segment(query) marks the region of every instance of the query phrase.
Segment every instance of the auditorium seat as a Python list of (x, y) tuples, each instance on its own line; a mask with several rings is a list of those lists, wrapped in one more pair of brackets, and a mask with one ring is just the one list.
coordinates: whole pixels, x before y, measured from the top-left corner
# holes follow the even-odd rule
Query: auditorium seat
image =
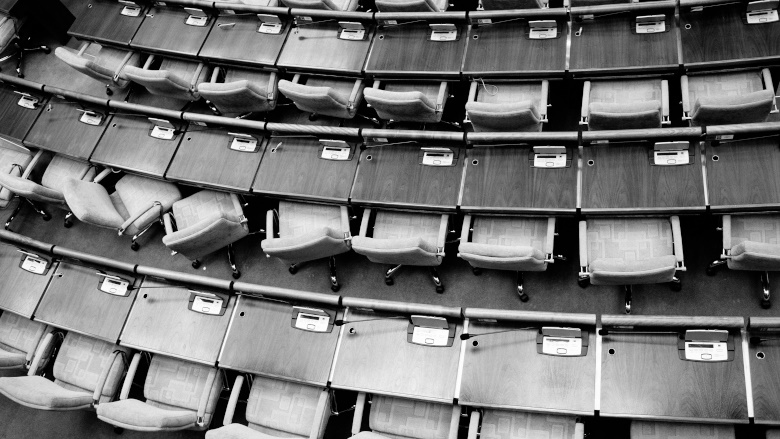
[[(99, 183), (100, 179), (96, 178), (94, 183), (70, 178), (62, 186), (64, 198), (74, 216), (85, 223), (104, 228), (116, 229), (120, 236), (126, 234), (133, 235), (131, 248), (136, 250), (140, 247), (136, 240), (144, 233), (171, 208), (174, 203), (182, 198), (180, 191), (174, 184), (135, 175), (126, 174), (115, 185), (115, 191), (109, 195), (108, 190)], [(66, 226), (69, 226), (70, 214), (66, 218)]]
[(683, 120), (689, 120), (693, 126), (761, 122), (765, 121), (770, 113), (778, 111), (775, 103), (774, 88), (769, 68), (758, 71), (745, 71), (726, 73), (717, 73), (697, 75), (685, 75), (681, 77)]
[(276, 7), (280, 6), (278, 0), (215, 0), (219, 3), (239, 3), (247, 5), (255, 6)]
[(218, 115), (229, 117), (244, 116), (254, 112), (268, 112), (275, 108), (277, 101), (277, 72), (255, 71), (231, 67), (227, 68), (219, 67), (214, 67), (210, 81), (199, 84), (197, 88), (198, 93), (212, 105)]
[(352, 119), (356, 115), (363, 98), (363, 84), (362, 79), (321, 77), (314, 76), (306, 77), (296, 74), (291, 81), (281, 79), (278, 86), (280, 91), (295, 104), (297, 108), (314, 116), (319, 114), (344, 119)]
[(548, 7), (548, 3), (540, 0), (479, 0), (478, 11), (479, 9), (488, 10), (503, 10), (526, 9), (531, 9), (544, 8)]
[(584, 81), (580, 125), (588, 125), (588, 130), (603, 130), (657, 128), (669, 123), (669, 96), (668, 81), (659, 79), (622, 79), (618, 80)]
[(163, 215), (164, 225), (167, 234), (163, 237), (163, 243), (174, 252), (180, 253), (192, 261), (193, 268), (198, 268), (200, 264), (200, 258), (227, 246), (230, 265), (235, 279), (240, 278), (240, 272), (236, 265), (232, 244), (249, 234), (247, 220), (244, 215), (242, 206), (237, 195), (229, 193), (204, 190), (173, 203), (172, 211)]
[[(43, 359), (38, 357), (45, 355), (47, 347), (40, 346), (32, 366), (28, 372), (28, 376), (0, 378), (0, 393), (21, 405), (42, 410), (77, 410), (100, 406), (113, 400), (125, 370), (125, 357), (130, 353), (129, 349), (104, 341), (71, 332), (66, 335), (57, 353), (53, 369), (54, 382), (35, 374), (36, 370), (35, 364)], [(50, 333), (42, 343), (51, 343), (55, 335)]]
[(204, 64), (194, 61), (164, 58), (157, 64), (155, 56), (149, 56), (142, 68), (127, 65), (124, 70), (126, 77), (132, 81), (144, 87), (151, 93), (179, 100), (194, 101), (198, 100), (200, 96), (197, 90), (197, 85), (208, 80), (208, 76)]
[[(3, 142), (0, 145), (0, 174), (6, 174), (17, 177), (21, 177), (32, 160), (33, 156), (27, 148), (19, 147), (11, 143)], [(14, 195), (9, 189), (4, 186), (0, 188), (0, 208), (4, 208), (8, 206), (9, 202), (13, 199)]]
[(322, 439), (331, 413), (330, 400), (330, 392), (326, 389), (304, 384), (263, 377), (256, 375), (251, 377), (251, 389), (248, 397), (245, 416), (249, 426), (233, 422), (233, 418), (244, 380), (244, 375), (238, 375), (233, 386), (225, 415), (223, 427), (206, 432), (206, 439), (268, 439), (277, 438)]
[(549, 438), (572, 439), (584, 439), (584, 425), (578, 421), (576, 416), (536, 413), (485, 408), (481, 410), (475, 410), (471, 412), (467, 439), (533, 439)]
[(632, 420), (630, 428), (630, 439), (677, 439), (681, 438), (690, 439), (735, 439), (735, 429), (733, 425), (727, 424), (674, 423), (672, 422), (666, 422), (644, 421)]
[(380, 119), (390, 122), (410, 122), (433, 123), (440, 122), (448, 96), (448, 82), (388, 82), (383, 86), (380, 81), (375, 81), (372, 88), (366, 88), (363, 93), (367, 102), (376, 112)]
[(501, 82), (486, 84), (483, 80), (471, 82), (468, 98), (465, 107), (468, 120), (476, 132), (493, 132), (497, 131), (508, 132), (528, 131), (533, 132), (542, 130), (542, 123), (547, 121), (547, 106), (549, 82), (545, 80), (538, 82), (523, 83)]
[[(335, 256), (349, 251), (351, 247), (351, 235), (347, 206), (331, 206), (318, 204), (288, 201), (279, 201), (278, 218), (274, 210), (268, 210), (266, 218), (266, 238), (261, 243), (262, 248), (268, 257), (276, 257), (290, 264), (289, 273), (296, 273), (301, 263), (323, 258), (329, 258), (331, 290), (336, 291), (340, 288), (335, 269)], [(278, 238), (276, 232), (278, 219)]]
[(83, 42), (78, 51), (66, 46), (56, 47), (55, 56), (68, 65), (83, 74), (101, 81), (106, 81), (106, 93), (109, 95), (113, 94), (112, 86), (116, 88), (125, 88), (131, 83), (123, 73), (126, 66), (140, 67), (141, 63), (141, 54), (126, 50), (113, 48), (109, 46), (103, 46), (97, 43)]
[(281, 0), (284, 6), (291, 8), (313, 9), (330, 10), (344, 12), (355, 11), (359, 5), (359, 0)]
[(99, 419), (117, 427), (138, 431), (155, 432), (161, 431), (196, 430), (207, 430), (210, 424), (222, 389), (223, 375), (216, 367), (196, 364), (156, 354), (152, 357), (144, 383), (143, 394), (147, 400), (127, 399), (141, 357), (141, 353), (135, 353), (124, 382), (119, 400), (114, 402), (98, 405), (96, 411)]
[(460, 405), (442, 404), (390, 396), (374, 395), (371, 399), (370, 411), (368, 419), (370, 431), (361, 431), (361, 422), (366, 404), (366, 394), (362, 392), (358, 396), (352, 427), (352, 439), (457, 439), (461, 412)]
[[(49, 329), (46, 324), (31, 320), (4, 310), (0, 316), (0, 369), (17, 369), (21, 371), (28, 370), (32, 365), (34, 356)], [(38, 369), (33, 372), (38, 373), (46, 364), (51, 354), (51, 345), (43, 347), (41, 354), (41, 359), (38, 364)]]
[[(0, 56), (0, 64), (12, 58), (16, 58), (16, 72), (18, 77), (24, 78), (23, 68), (24, 54), (28, 52), (36, 52), (40, 51), (46, 54), (50, 53), (49, 47), (45, 45), (40, 45), (30, 44), (31, 37), (23, 37), (21, 33), (27, 19), (23, 17), (16, 17), (0, 12)], [(25, 31), (29, 34), (31, 32)]]
[(522, 271), (545, 271), (549, 262), (554, 262), (553, 250), (556, 218), (532, 218), (479, 216), (465, 215), (457, 256), (465, 260), (470, 264), (475, 275), (479, 275), (482, 269), (508, 270), (517, 272), (517, 292), (521, 301), (528, 301), (529, 297), (524, 290)]
[(375, 5), (380, 12), (442, 12), (446, 11), (449, 5), (448, 0), (376, 0)]
[(356, 253), (366, 256), (371, 262), (396, 265), (385, 272), (385, 283), (392, 286), (394, 273), (404, 265), (423, 266), (429, 267), (437, 293), (444, 293), (444, 287), (435, 267), (440, 265), (445, 255), (444, 249), (448, 228), (449, 215), (377, 210), (369, 237), (369, 230), (373, 209), (365, 209), (362, 217), (359, 236), (353, 238), (352, 246)]
[(676, 277), (677, 271), (685, 271), (680, 224), (678, 216), (667, 218), (608, 218), (590, 219), (579, 222), (579, 240), (580, 262), (579, 285), (585, 288), (588, 284), (599, 285), (625, 285), (625, 308), (627, 313), (631, 313), (631, 284), (646, 284), (669, 283), (676, 292), (681, 289), (681, 281)]

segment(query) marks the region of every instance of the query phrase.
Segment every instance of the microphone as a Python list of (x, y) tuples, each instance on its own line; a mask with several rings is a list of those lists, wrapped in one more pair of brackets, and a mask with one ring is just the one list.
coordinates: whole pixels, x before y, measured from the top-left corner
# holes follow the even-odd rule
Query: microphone
[[(462, 333), (459, 338), (463, 341), (480, 336), (496, 334), (510, 332), (515, 332), (525, 330), (535, 329), (537, 330), (541, 328), (537, 326), (532, 327), (514, 328), (510, 329), (497, 331), (473, 334), (467, 333)], [(476, 340), (471, 343), (475, 347), (479, 345), (479, 342)]]
[(757, 345), (761, 343), (762, 342), (774, 340), (780, 340), (780, 337), (768, 337), (764, 338), (755, 336), (749, 338), (749, 343), (752, 345)]
[[(340, 327), (344, 325), (356, 323), (375, 321), (381, 320), (400, 319), (408, 319), (408, 316), (390, 316), (386, 317), (382, 317), (366, 319), (354, 320), (348, 320), (338, 319), (334, 321), (334, 325)], [(348, 334), (353, 335), (358, 332), (353, 328), (349, 328)]]

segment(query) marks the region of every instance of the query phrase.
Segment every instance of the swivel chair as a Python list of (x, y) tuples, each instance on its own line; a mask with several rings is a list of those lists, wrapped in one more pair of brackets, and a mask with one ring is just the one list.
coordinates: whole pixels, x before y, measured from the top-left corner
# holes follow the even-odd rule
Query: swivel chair
[(542, 130), (542, 123), (547, 121), (547, 106), (549, 83), (546, 79), (538, 83), (508, 83), (486, 84), (482, 81), (472, 81), (470, 88), (468, 98), (465, 108), (467, 116), (466, 122), (470, 122), (475, 132), (492, 131), (533, 132)]

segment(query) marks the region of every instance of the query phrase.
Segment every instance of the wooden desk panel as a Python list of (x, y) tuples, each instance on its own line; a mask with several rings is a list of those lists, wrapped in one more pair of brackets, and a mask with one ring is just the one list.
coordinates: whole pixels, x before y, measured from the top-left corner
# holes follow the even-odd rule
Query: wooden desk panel
[[(56, 270), (35, 314), (35, 319), (62, 328), (75, 331), (111, 342), (117, 341), (136, 297), (137, 290), (131, 291), (126, 298), (102, 292), (97, 288), (104, 278), (96, 274), (98, 269), (62, 262)], [(130, 281), (132, 286), (139, 284), (131, 274), (102, 270), (107, 274), (120, 277)]]
[(497, 147), (477, 147), (470, 150), (465, 173), (460, 205), (464, 212), (528, 213), (541, 212), (573, 214), (576, 210), (577, 172), (577, 148), (566, 149), (572, 159), (570, 167), (554, 169), (534, 168), (529, 161), (530, 148), (513, 146)]
[(24, 140), (24, 144), (85, 160), (89, 159), (99, 140), (108, 125), (108, 109), (89, 106), (84, 106), (85, 109), (97, 112), (104, 115), (102, 123), (96, 126), (84, 124), (79, 120), (83, 113), (79, 111), (83, 106), (74, 103), (70, 103), (56, 97), (52, 97)]
[[(590, 331), (588, 355), (583, 357), (560, 357), (538, 354), (536, 342), (537, 330), (526, 330), (479, 337), (479, 346), (473, 346), (471, 340), (465, 341), (466, 346), (459, 399), (460, 404), (548, 412), (562, 412), (592, 416), (595, 408), (596, 338), (594, 331)], [(512, 329), (518, 326), (477, 323), (473, 322), (469, 324), (469, 332), (475, 334)]]
[[(219, 361), (220, 367), (315, 384), (323, 387), (327, 383), (338, 339), (339, 327), (334, 327), (331, 333), (317, 333), (300, 330), (292, 327), (292, 307), (289, 303), (240, 297), (237, 303), (236, 310)], [(310, 307), (322, 309), (318, 304)]]
[[(760, 424), (780, 424), (780, 372), (780, 341), (771, 339), (762, 342), (758, 345), (749, 344), (748, 356), (750, 363), (750, 367), (755, 423)], [(765, 335), (760, 332), (749, 333), (749, 336), (760, 336)], [(763, 358), (756, 357), (760, 352)]]
[(127, 46), (144, 20), (146, 10), (144, 6), (141, 13), (138, 17), (132, 17), (121, 15), (124, 5), (114, 0), (90, 0), (88, 5), (76, 19), (68, 31), (68, 34), (80, 39), (104, 42), (116, 45)]
[[(734, 211), (775, 209), (780, 206), (780, 136), (766, 139), (749, 140), (724, 143), (715, 147), (708, 143), (705, 150), (709, 199), (712, 210), (721, 212)], [(716, 155), (718, 160), (714, 161)]]
[(348, 74), (361, 74), (374, 34), (373, 25), (367, 28), (367, 40), (358, 41), (342, 40), (338, 38), (339, 24), (330, 20), (313, 24), (306, 24), (291, 30), (279, 56), (277, 66), (293, 70), (300, 69), (306, 69), (318, 72), (330, 72)]
[[(96, 147), (91, 159), (92, 162), (111, 167), (119, 168), (160, 178), (164, 175), (167, 168), (177, 150), (179, 144), (187, 134), (183, 133), (178, 134), (171, 140), (162, 140), (149, 136), (152, 125), (146, 117), (115, 115), (111, 120), (109, 125), (100, 141)], [(184, 129), (184, 124), (175, 120), (174, 125), (178, 129)]]
[(367, 74), (386, 76), (400, 76), (433, 77), (438, 79), (457, 78), (460, 74), (468, 38), (468, 26), (464, 24), (458, 24), (458, 40), (448, 42), (432, 41), (428, 39), (431, 32), (428, 23), (415, 23), (405, 24), (403, 22), (398, 25), (378, 28), (365, 70)]
[[(0, 85), (0, 121), (0, 136), (6, 137), (20, 142), (26, 135), (46, 105), (47, 100), (44, 94), (42, 93), (24, 89), (17, 89), (8, 85)], [(34, 97), (40, 99), (36, 109), (30, 109), (19, 106), (18, 103), (22, 96), (17, 91), (27, 93)]]
[(258, 141), (258, 150), (252, 153), (236, 151), (229, 148), (232, 137), (228, 135), (228, 131), (221, 129), (203, 129), (196, 127), (193, 131), (186, 133), (183, 138), (166, 174), (166, 178), (204, 186), (210, 186), (218, 189), (235, 190), (249, 192), (253, 181), (266, 147), (262, 134), (252, 134)]
[[(344, 325), (332, 378), (332, 387), (449, 403), (453, 400), (460, 353), (459, 337), (463, 328), (458, 324), (455, 335), (455, 341), (451, 347), (430, 347), (407, 343), (407, 327), (410, 322), (406, 319), (390, 319)], [(347, 314), (349, 320), (358, 320), (378, 317), (374, 313), (350, 309)], [(351, 335), (347, 333), (353, 327), (357, 332)]]
[[(345, 161), (328, 160), (320, 158), (321, 147), (318, 140), (310, 138), (271, 138), (262, 161), (252, 188), (253, 192), (284, 197), (298, 198), (327, 201), (344, 204), (348, 201), (360, 155), (360, 149), (354, 145), (354, 154), (351, 160)], [(281, 141), (282, 145), (276, 152), (271, 152)]]
[[(57, 267), (55, 262), (44, 276), (31, 273), (19, 268), (23, 255), (12, 246), (0, 244), (0, 273), (3, 273), (3, 280), (0, 284), (0, 309), (7, 310), (27, 318), (31, 318), (51, 278)], [(45, 258), (51, 262), (50, 256)]]
[[(741, 341), (739, 334), (735, 338), (735, 361), (707, 363), (679, 360), (676, 335), (611, 334), (603, 337), (602, 348), (601, 416), (630, 417), (707, 422), (748, 423)], [(614, 356), (609, 353), (610, 348), (615, 350)]]
[(187, 288), (162, 283), (145, 278), (139, 293), (139, 297), (132, 309), (120, 338), (120, 344), (138, 349), (172, 356), (211, 365), (215, 365), (235, 304), (235, 297), (229, 298), (225, 315), (219, 316), (202, 314), (188, 309), (190, 293)]
[(146, 50), (175, 55), (195, 57), (203, 44), (215, 20), (211, 17), (206, 26), (201, 27), (188, 25), (184, 23), (190, 14), (180, 7), (154, 6), (148, 12), (142, 24), (138, 30), (130, 45), (133, 48)]
[(351, 194), (352, 203), (371, 206), (408, 207), (412, 205), (419, 209), (447, 210), (454, 211), (457, 203), (463, 171), (463, 163), (467, 159), (465, 148), (451, 148), (458, 153), (457, 163), (453, 166), (426, 166), (421, 164), (420, 146), (394, 145), (390, 146), (369, 148), (361, 152), (360, 161)]
[(199, 57), (235, 63), (237, 62), (254, 66), (274, 66), (291, 28), (289, 20), (283, 19), (285, 28), (280, 35), (265, 34), (257, 32), (259, 21), (255, 14), (248, 14), (238, 13), (234, 15), (222, 15), (217, 18), (213, 28), (200, 51)]
[(780, 58), (780, 23), (749, 25), (743, 22), (745, 3), (728, 3), (723, 5), (707, 6), (700, 12), (690, 12), (690, 8), (680, 7), (680, 19), (683, 63), (685, 67), (730, 66), (748, 63), (766, 65)]
[[(695, 143), (693, 147), (692, 164), (675, 166), (657, 166), (651, 164), (652, 145), (637, 143), (616, 144), (584, 147), (582, 177), (582, 213), (627, 213), (639, 211), (657, 213), (673, 213), (699, 211), (705, 211), (704, 188), (699, 150)], [(588, 164), (593, 159), (593, 165)]]
[(485, 25), (471, 29), (463, 70), (464, 75), (479, 77), (502, 76), (532, 76), (536, 78), (543, 76), (563, 76), (566, 66), (568, 22), (558, 19), (559, 38), (534, 40), (528, 38), (528, 22), (522, 19), (499, 24)]

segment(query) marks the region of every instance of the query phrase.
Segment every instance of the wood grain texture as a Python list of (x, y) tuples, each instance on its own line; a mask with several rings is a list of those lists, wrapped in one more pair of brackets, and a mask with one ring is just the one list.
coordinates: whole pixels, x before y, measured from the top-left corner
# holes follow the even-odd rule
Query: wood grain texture
[[(750, 140), (725, 143), (715, 147), (710, 144), (706, 145), (707, 171), (707, 181), (709, 193), (709, 200), (712, 210), (721, 212), (745, 210), (760, 210), (780, 206), (780, 138), (774, 138)], [(712, 160), (717, 155), (718, 161)]]
[(176, 55), (185, 55), (193, 57), (197, 55), (213, 24), (214, 18), (210, 19), (207, 25), (202, 27), (186, 25), (185, 21), (190, 14), (180, 7), (155, 6), (150, 9), (132, 41), (130, 47), (134, 48)]
[(97, 107), (85, 106), (86, 109), (98, 112), (104, 115), (103, 121), (99, 126), (88, 125), (79, 121), (82, 114), (79, 105), (72, 104), (52, 96), (24, 140), (24, 144), (85, 160), (89, 158), (108, 124), (107, 109)]
[[(114, 343), (118, 339), (137, 294), (136, 290), (131, 291), (127, 297), (116, 296), (102, 292), (97, 288), (103, 279), (94, 268), (65, 263), (60, 263), (35, 313), (35, 319), (66, 329), (73, 330)], [(110, 275), (118, 276), (130, 280), (132, 285), (136, 278), (126, 273), (102, 270)]]
[[(22, 254), (18, 252), (16, 248), (8, 245), (0, 245), (0, 271), (3, 275), (3, 282), (0, 282), (0, 309), (7, 310), (26, 317), (31, 318), (56, 268), (56, 263), (52, 265), (47, 275), (37, 275), (18, 268), (22, 258)], [(48, 261), (52, 259), (47, 256)]]
[[(637, 143), (624, 143), (618, 145), (594, 146), (585, 147), (583, 154), (582, 187), (582, 212), (596, 213), (600, 210), (631, 212), (636, 209), (643, 209), (657, 213), (673, 213), (685, 210), (705, 210), (703, 180), (698, 148), (694, 147), (695, 153), (691, 156), (692, 164), (676, 166), (656, 166), (651, 164), (652, 145)], [(589, 160), (595, 162), (592, 166), (588, 164)]]
[[(454, 394), (460, 351), (460, 343), (456, 341), (452, 347), (429, 347), (407, 343), (407, 326), (409, 321), (405, 319), (396, 319), (348, 324), (344, 326), (344, 334), (341, 338), (332, 381), (333, 387), (444, 402), (451, 403)], [(374, 313), (357, 311), (350, 309), (347, 315), (348, 320), (376, 318)], [(463, 328), (458, 324), (455, 335), (457, 341)], [(350, 328), (354, 328), (357, 332), (351, 335), (347, 334)]]
[[(344, 203), (348, 201), (358, 162), (360, 150), (356, 146), (352, 159), (348, 161), (325, 160), (320, 158), (320, 144), (318, 140), (309, 138), (271, 138), (266, 152), (261, 163), (253, 187), (253, 192), (286, 197), (322, 200)], [(274, 152), (270, 151), (280, 142), (284, 144)]]
[(497, 147), (480, 147), (470, 150), (466, 170), (461, 201), (461, 209), (466, 212), (492, 211), (500, 211), (516, 213), (536, 212), (540, 209), (561, 213), (573, 213), (576, 208), (577, 170), (577, 150), (569, 148), (568, 153), (573, 160), (571, 167), (554, 169), (533, 168), (529, 160), (530, 148), (495, 146)]
[[(327, 383), (337, 343), (339, 328), (335, 326), (331, 333), (315, 333), (296, 329), (291, 326), (292, 306), (287, 303), (241, 297), (239, 301), (220, 359), (220, 366), (241, 371), (305, 382), (323, 386)], [(312, 305), (313, 308), (323, 309), (320, 305)]]
[[(559, 37), (554, 39), (540, 40), (532, 40), (528, 38), (528, 22), (524, 20), (517, 20), (499, 24), (486, 25), (471, 29), (463, 70), (464, 75), (482, 76), (486, 77), (493, 76), (562, 76), (565, 70), (568, 23), (561, 18), (558, 22)], [(495, 18), (494, 22), (504, 21)]]
[[(538, 330), (524, 330), (484, 336), (476, 339), (480, 344), (474, 347), (471, 340), (465, 341), (466, 346), (459, 403), (469, 405), (484, 405), (512, 409), (573, 413), (592, 416), (594, 410), (596, 356), (594, 331), (589, 332), (589, 353), (583, 357), (560, 357), (538, 354), (536, 340)], [(475, 334), (517, 328), (519, 325), (491, 324), (471, 322), (469, 326), (469, 333)]]
[(90, 0), (88, 7), (83, 9), (82, 13), (77, 16), (73, 24), (68, 31), (69, 35), (82, 39), (108, 43), (116, 45), (127, 46), (144, 20), (145, 15), (143, 11), (138, 17), (132, 17), (120, 15), (124, 5), (115, 1), (107, 0)]
[(230, 320), (235, 301), (235, 295), (229, 298), (225, 315), (219, 316), (202, 314), (188, 309), (189, 291), (185, 288), (150, 280), (146, 278), (143, 283), (137, 300), (131, 311), (120, 339), (120, 344), (156, 353), (166, 354), (207, 364), (215, 364)]
[(386, 76), (399, 75), (409, 75), (417, 77), (433, 77), (441, 79), (459, 76), (468, 39), (468, 26), (464, 24), (458, 24), (458, 40), (446, 42), (429, 40), (430, 28), (427, 23), (402, 24), (378, 29), (374, 41), (365, 70), (367, 74), (373, 74)]
[(307, 69), (316, 72), (331, 72), (353, 74), (360, 74), (367, 57), (374, 31), (373, 27), (368, 28), (368, 36), (366, 40), (356, 41), (342, 40), (338, 38), (339, 24), (330, 20), (301, 26), (291, 30), (279, 56), (277, 66), (295, 70), (300, 69)]
[[(115, 115), (111, 120), (103, 136), (97, 145), (91, 157), (92, 162), (112, 167), (123, 169), (156, 177), (162, 177), (177, 150), (179, 144), (187, 134), (178, 134), (171, 140), (160, 140), (150, 136), (151, 124), (145, 117)], [(176, 122), (175, 127), (180, 128), (183, 124)]]
[[(689, 8), (680, 8), (680, 19), (683, 62), (685, 66), (736, 65), (751, 61), (765, 65), (770, 60), (780, 58), (780, 23), (749, 25), (743, 22), (745, 4), (728, 4), (706, 7), (700, 12), (690, 12)], [(685, 29), (686, 25), (690, 25), (690, 29)]]
[[(255, 14), (237, 14), (235, 15), (222, 15), (217, 18), (213, 28), (200, 51), (199, 57), (255, 66), (273, 66), (278, 58), (284, 43), (290, 30), (290, 20), (283, 20), (285, 27), (281, 34), (277, 35), (266, 34), (257, 32), (259, 22)], [(220, 27), (221, 23), (226, 26)], [(235, 22), (233, 26), (228, 25)]]
[(167, 179), (179, 180), (202, 186), (208, 186), (220, 189), (234, 190), (249, 192), (265, 150), (265, 142), (261, 134), (253, 134), (258, 141), (258, 147), (256, 152), (250, 153), (231, 150), (229, 146), (232, 139), (227, 130), (217, 129), (202, 130), (198, 129), (185, 134), (171, 163), (165, 175)]
[[(755, 422), (759, 424), (780, 424), (780, 375), (778, 371), (780, 367), (780, 341), (771, 339), (762, 342), (758, 345), (749, 345), (749, 357)], [(749, 336), (760, 336), (765, 335), (761, 331), (751, 332)], [(759, 352), (764, 358), (757, 358)]]
[(19, 141), (24, 138), (45, 106), (47, 101), (42, 93), (37, 93), (26, 90), (19, 89), (18, 91), (28, 93), (34, 97), (39, 99), (39, 103), (37, 109), (28, 109), (17, 105), (21, 96), (15, 92), (15, 88), (5, 85), (0, 85), (0, 118), (3, 122), (0, 125), (0, 135)]
[[(741, 340), (739, 336), (735, 337), (735, 361), (707, 363), (679, 360), (676, 335), (612, 334), (603, 338), (602, 351), (601, 416), (642, 417), (695, 421), (744, 423), (748, 422)], [(615, 350), (614, 356), (609, 353), (610, 348)]]

